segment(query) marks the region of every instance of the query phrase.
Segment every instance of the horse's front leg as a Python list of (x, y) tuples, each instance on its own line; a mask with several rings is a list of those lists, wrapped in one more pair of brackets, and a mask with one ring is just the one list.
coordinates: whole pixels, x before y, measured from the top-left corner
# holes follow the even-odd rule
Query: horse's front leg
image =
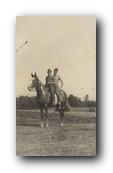
[(48, 127), (48, 106), (46, 104), (45, 109), (45, 113), (46, 123), (46, 127)]

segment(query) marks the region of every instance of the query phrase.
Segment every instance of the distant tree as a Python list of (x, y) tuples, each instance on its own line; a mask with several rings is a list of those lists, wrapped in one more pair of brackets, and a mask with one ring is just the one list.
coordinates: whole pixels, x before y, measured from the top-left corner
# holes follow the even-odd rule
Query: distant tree
[[(84, 100), (81, 100), (81, 98), (73, 95), (72, 93), (70, 96), (69, 94), (68, 101), (69, 105), (72, 107), (86, 107), (84, 106), (91, 107), (96, 107), (96, 101), (90, 100), (89, 101), (89, 97), (88, 94), (85, 95)], [(21, 97), (17, 97), (16, 100), (16, 108), (19, 109), (37, 109), (38, 107), (36, 98), (37, 100), (37, 97), (36, 97), (20, 96)]]
[(88, 107), (96, 107), (96, 101), (90, 100), (88, 102)]
[(79, 105), (81, 101), (81, 99), (76, 96), (75, 96), (71, 94), (71, 96), (70, 94), (68, 98), (68, 102), (72, 108), (73, 107), (79, 106)]
[(38, 107), (36, 99), (36, 97), (35, 97), (21, 96), (17, 98), (16, 99), (16, 108), (19, 109), (36, 109)]
[(88, 106), (88, 102), (89, 96), (87, 93), (84, 97), (84, 98), (86, 105), (87, 106)]
[(69, 103), (71, 107), (75, 107), (75, 97), (73, 95), (69, 95), (68, 99), (68, 103)]

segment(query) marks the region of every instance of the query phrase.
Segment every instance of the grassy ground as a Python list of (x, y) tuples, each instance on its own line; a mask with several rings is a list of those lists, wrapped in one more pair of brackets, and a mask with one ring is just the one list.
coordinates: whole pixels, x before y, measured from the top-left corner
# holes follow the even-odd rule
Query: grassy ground
[(62, 127), (60, 126), (59, 119), (60, 118), (57, 113), (54, 113), (51, 109), (49, 112), (49, 125), (50, 126), (41, 128), (40, 125), (40, 116), (39, 111), (35, 110), (25, 110), (17, 111), (17, 124), (16, 128), (17, 132), (16, 141), (17, 139), (16, 153), (17, 155), (30, 156), (95, 156), (96, 154), (96, 114), (95, 112), (91, 112), (85, 111), (79, 109), (79, 112), (73, 110), (70, 112), (66, 113), (65, 117), (64, 126)]

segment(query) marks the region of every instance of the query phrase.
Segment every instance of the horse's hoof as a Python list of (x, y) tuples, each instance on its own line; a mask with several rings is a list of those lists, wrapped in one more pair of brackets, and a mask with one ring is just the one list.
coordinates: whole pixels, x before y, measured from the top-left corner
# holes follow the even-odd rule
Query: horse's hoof
[(63, 123), (61, 123), (61, 126), (63, 126)]
[(46, 127), (48, 127), (48, 123), (46, 123)]
[(41, 127), (44, 127), (44, 125), (45, 124), (41, 123)]

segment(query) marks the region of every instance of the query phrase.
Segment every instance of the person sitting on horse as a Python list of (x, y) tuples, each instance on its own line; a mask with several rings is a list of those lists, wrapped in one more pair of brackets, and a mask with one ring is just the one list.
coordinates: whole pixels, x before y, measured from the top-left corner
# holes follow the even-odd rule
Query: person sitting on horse
[[(61, 98), (60, 91), (63, 85), (63, 82), (61, 78), (58, 73), (58, 68), (55, 68), (54, 71), (54, 91), (57, 96), (57, 103), (59, 106), (60, 108), (61, 104)], [(60, 88), (59, 86), (59, 80), (61, 84)]]
[(48, 76), (46, 76), (46, 86), (48, 89), (50, 94), (51, 102), (50, 100), (50, 105), (53, 106), (55, 105), (55, 100), (54, 87), (54, 77), (52, 75), (52, 71), (53, 70), (49, 69), (47, 71)]

